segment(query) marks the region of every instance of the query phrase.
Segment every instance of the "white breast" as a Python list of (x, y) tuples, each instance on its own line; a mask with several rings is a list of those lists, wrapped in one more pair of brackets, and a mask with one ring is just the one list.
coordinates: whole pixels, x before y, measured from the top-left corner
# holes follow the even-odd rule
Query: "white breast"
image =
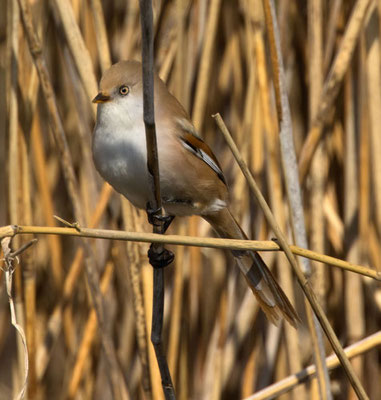
[(138, 123), (132, 114), (127, 112), (122, 115), (113, 113), (112, 104), (110, 108), (102, 107), (102, 111), (98, 106), (98, 120), (94, 131), (93, 144), (93, 156), (96, 167), (103, 178), (137, 207), (144, 209), (150, 198), (151, 192), (148, 186), (146, 155), (146, 142), (144, 126), (141, 119)]
[[(148, 201), (152, 199), (153, 195), (148, 178), (145, 129), (143, 121), (142, 100), (127, 99), (123, 100), (129, 103), (125, 105), (120, 101), (115, 100), (98, 106), (97, 124), (94, 131), (93, 142), (93, 156), (96, 168), (103, 178), (137, 207), (145, 209)], [(210, 187), (210, 180), (202, 181), (193, 170), (188, 173), (186, 168), (191, 164), (183, 163), (183, 157), (189, 150), (171, 135), (171, 126), (162, 121), (156, 125), (159, 158), (161, 194), (166, 212), (173, 215), (191, 215), (217, 211), (226, 206), (226, 201), (219, 199), (211, 198), (209, 204), (205, 203), (204, 195), (201, 203), (197, 196), (199, 187)], [(218, 169), (213, 160), (203, 157), (201, 163), (205, 162), (214, 169)], [(192, 191), (192, 185), (197, 185), (197, 190)]]

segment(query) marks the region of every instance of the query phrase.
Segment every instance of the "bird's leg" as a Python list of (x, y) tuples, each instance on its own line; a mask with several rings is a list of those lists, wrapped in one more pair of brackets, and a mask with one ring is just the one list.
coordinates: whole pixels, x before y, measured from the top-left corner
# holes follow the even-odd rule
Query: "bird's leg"
[(146, 209), (147, 214), (149, 223), (154, 226), (160, 226), (163, 221), (163, 232), (161, 233), (165, 233), (169, 227), (175, 216), (166, 215), (162, 215), (161, 213), (162, 209), (160, 208), (153, 208), (150, 202), (147, 202)]
[[(157, 246), (157, 244), (151, 244), (151, 245), (148, 251), (148, 257), (151, 265), (155, 268), (163, 268), (173, 262), (174, 258), (174, 254), (163, 246)], [(169, 227), (175, 216), (166, 216), (161, 214), (161, 208), (156, 209), (152, 207), (151, 203), (149, 201), (146, 206), (146, 209), (149, 223), (154, 226), (162, 226), (162, 233), (164, 234)]]

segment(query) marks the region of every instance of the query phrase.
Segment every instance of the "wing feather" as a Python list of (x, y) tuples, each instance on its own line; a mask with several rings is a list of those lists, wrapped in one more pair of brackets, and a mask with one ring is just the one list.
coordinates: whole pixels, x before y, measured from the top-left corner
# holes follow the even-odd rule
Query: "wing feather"
[(189, 121), (182, 119), (179, 120), (179, 124), (182, 129), (182, 134), (179, 138), (185, 148), (190, 152), (207, 164), (217, 175), (222, 182), (226, 185), (226, 181), (224, 176), (220, 165), (217, 159), (207, 144), (197, 135), (193, 126)]

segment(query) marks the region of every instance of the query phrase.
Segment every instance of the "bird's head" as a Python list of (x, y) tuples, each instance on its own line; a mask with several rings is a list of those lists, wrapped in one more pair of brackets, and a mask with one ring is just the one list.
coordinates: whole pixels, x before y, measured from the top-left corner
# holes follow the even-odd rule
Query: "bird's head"
[(136, 118), (142, 120), (143, 110), (142, 85), (142, 78), (141, 63), (134, 61), (120, 61), (109, 68), (104, 74), (100, 82), (100, 91), (92, 101), (98, 105), (98, 121), (101, 116), (118, 124), (120, 120), (128, 119), (130, 122)]

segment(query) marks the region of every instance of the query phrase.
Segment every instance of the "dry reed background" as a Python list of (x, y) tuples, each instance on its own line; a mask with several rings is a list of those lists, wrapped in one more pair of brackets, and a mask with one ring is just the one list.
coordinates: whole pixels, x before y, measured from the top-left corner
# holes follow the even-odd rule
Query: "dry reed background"
[[(138, 1), (58, 0), (47, 2), (39, 0), (1, 1), (0, 24), (0, 224), (60, 226), (53, 215), (91, 227), (150, 232), (144, 213), (139, 213), (103, 183), (93, 168), (90, 149), (95, 110), (90, 101), (96, 93), (101, 71), (120, 59), (140, 59), (141, 49)], [(297, 0), (276, 2), (293, 126), (294, 140), (302, 177), (306, 170), (307, 134), (322, 133), (311, 166), (303, 180), (303, 197), (309, 248), (381, 271), (380, 241), (381, 229), (381, 110), (381, 1)], [(39, 242), (22, 254), (14, 276), (14, 296), (17, 316), (26, 333), (29, 356), (29, 379), (27, 393), (29, 399), (111, 398), (108, 375), (126, 383), (122, 398), (163, 398), (156, 362), (149, 340), (152, 287), (152, 272), (146, 258), (147, 245), (103, 240), (80, 242), (80, 238), (38, 235)], [(273, 236), (211, 115), (220, 111), (282, 228), (292, 243), (289, 211), (280, 156), (278, 128), (268, 41), (261, 0), (154, 1), (155, 53), (157, 71), (193, 117), (193, 121), (220, 160), (230, 185), (232, 210), (251, 237), (265, 240)], [(267, 323), (229, 255), (220, 250), (175, 246), (176, 264), (166, 271), (165, 348), (179, 399), (242, 399), (314, 362), (314, 350), (306, 320), (303, 298), (283, 254), (262, 253), (298, 309), (304, 323), (297, 331), (283, 325), (277, 329)], [(313, 264), (312, 284), (343, 346), (351, 345), (378, 331), (380, 322), (381, 292), (378, 281), (321, 264)], [(16, 395), (23, 381), (23, 350), (11, 323), (3, 275), (0, 271), (0, 400)], [(58, 135), (54, 138), (49, 120), (53, 99), (45, 97), (30, 52), (17, 4), (27, 4), (32, 9), (34, 27), (38, 32), (62, 123), (56, 126), (56, 133), (66, 133), (71, 160), (66, 157)], [(353, 359), (353, 366), (371, 399), (381, 399), (380, 333), (357, 349), (368, 352)], [(102, 336), (97, 329), (96, 315), (91, 306), (90, 287), (84, 271), (97, 270), (105, 303)], [(196, 218), (177, 221), (168, 233), (212, 236), (207, 224)], [(356, 398), (340, 366), (331, 373), (331, 390), (335, 399)], [(280, 398), (316, 399), (320, 397), (315, 379), (297, 387)], [(352, 58), (335, 58), (348, 31), (357, 43)], [(13, 250), (31, 239), (25, 235), (13, 239)], [(353, 9), (364, 16), (351, 21)], [(73, 171), (71, 188), (67, 184), (70, 167)], [(334, 64), (339, 74), (328, 74)], [(336, 86), (326, 88), (330, 77)]]

